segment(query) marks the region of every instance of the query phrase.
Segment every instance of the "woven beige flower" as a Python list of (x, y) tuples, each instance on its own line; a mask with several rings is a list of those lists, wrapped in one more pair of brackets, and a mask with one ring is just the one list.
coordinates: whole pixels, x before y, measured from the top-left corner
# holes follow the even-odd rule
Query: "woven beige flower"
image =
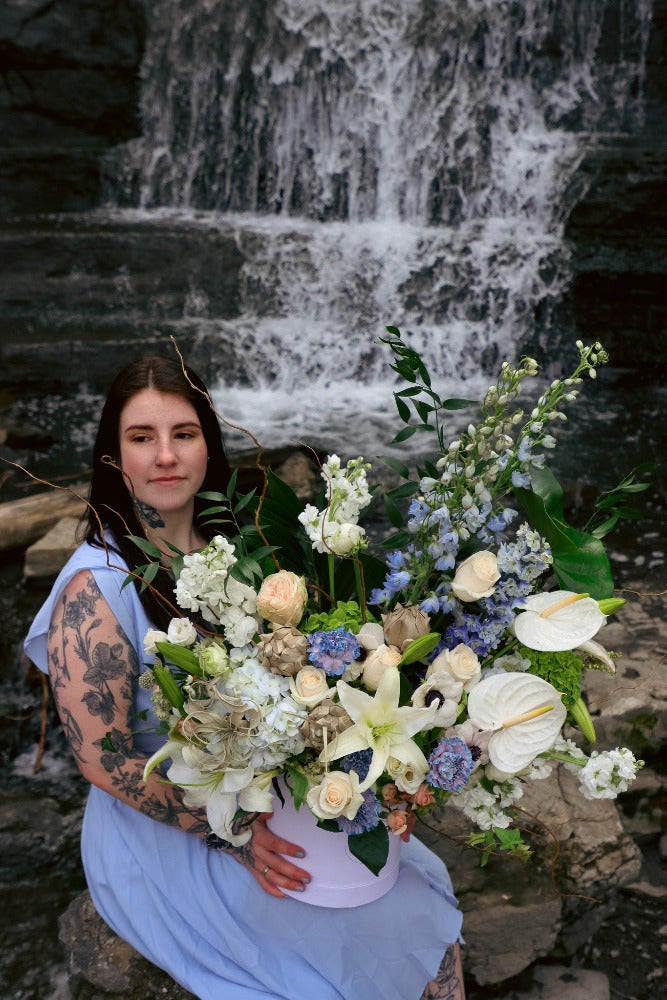
[(341, 733), (347, 729), (353, 724), (351, 719), (343, 707), (339, 704), (335, 704), (330, 700), (326, 700), (313, 708), (301, 728), (301, 732), (307, 746), (319, 752), (324, 748), (324, 730), (327, 730), (327, 743), (329, 744)]
[(382, 615), (385, 644), (396, 647), (402, 654), (411, 642), (428, 634), (430, 630), (430, 620), (428, 615), (416, 606), (397, 604), (393, 611)]
[(258, 658), (264, 667), (274, 673), (286, 676), (293, 676), (308, 663), (307, 658), (308, 645), (306, 637), (295, 628), (291, 626), (281, 626), (272, 631), (260, 636), (258, 644)]

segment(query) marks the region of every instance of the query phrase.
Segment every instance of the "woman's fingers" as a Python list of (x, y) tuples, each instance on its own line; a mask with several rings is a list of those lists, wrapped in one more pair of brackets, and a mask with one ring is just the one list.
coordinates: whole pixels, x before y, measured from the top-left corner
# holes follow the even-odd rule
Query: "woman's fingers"
[(276, 893), (276, 889), (289, 889), (293, 891), (303, 891), (310, 880), (309, 873), (291, 862), (288, 857), (303, 857), (303, 852), (301, 847), (274, 835), (262, 820), (253, 823), (252, 851), (255, 869), (253, 873), (262, 887), (273, 894), (283, 895), (280, 892)]

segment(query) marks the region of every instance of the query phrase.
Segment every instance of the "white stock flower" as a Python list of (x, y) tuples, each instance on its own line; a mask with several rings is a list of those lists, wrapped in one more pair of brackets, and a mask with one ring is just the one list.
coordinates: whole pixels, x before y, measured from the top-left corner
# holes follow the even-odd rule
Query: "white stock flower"
[(600, 752), (593, 751), (584, 767), (578, 769), (578, 777), (584, 797), (590, 800), (595, 799), (612, 799), (622, 792), (626, 791), (630, 783), (636, 776), (638, 769), (643, 765), (643, 761), (637, 760), (628, 748), (618, 748), (613, 750)]

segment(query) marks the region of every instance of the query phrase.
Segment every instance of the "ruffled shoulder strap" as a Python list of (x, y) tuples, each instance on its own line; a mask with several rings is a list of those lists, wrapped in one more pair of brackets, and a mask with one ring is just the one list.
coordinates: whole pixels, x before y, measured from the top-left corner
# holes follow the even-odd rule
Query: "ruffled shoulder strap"
[(135, 587), (131, 585), (122, 588), (128, 572), (126, 564), (120, 555), (110, 551), (108, 559), (104, 549), (84, 543), (75, 552), (66, 564), (55, 581), (50, 594), (36, 616), (24, 643), (24, 649), (27, 656), (41, 671), (48, 673), (47, 637), (55, 607), (69, 581), (81, 570), (90, 570), (102, 594), (125, 633), (135, 647), (141, 660), (143, 635), (151, 626), (140, 601)]

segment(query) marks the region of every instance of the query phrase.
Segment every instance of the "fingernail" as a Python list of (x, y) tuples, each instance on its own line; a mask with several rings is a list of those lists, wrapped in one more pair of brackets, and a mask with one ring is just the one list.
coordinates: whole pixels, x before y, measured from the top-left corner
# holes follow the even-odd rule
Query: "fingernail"
[(295, 857), (301, 859), (305, 858), (305, 854), (302, 850), (298, 850), (300, 851), (295, 852)]
[(304, 892), (305, 890), (305, 886), (303, 885), (298, 885), (295, 887), (295, 891)]
[(301, 882), (305, 885), (309, 884), (310, 880), (310, 878), (309, 876), (305, 876), (301, 878)]

